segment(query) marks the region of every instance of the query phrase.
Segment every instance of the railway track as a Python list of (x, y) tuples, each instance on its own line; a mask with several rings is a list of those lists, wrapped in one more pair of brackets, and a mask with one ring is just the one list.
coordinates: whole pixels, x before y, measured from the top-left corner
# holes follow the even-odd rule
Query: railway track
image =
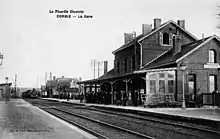
[[(94, 119), (99, 119), (99, 121), (106, 122), (106, 123), (120, 127), (146, 135), (146, 134), (159, 138), (191, 138), (219, 138), (220, 136), (220, 132), (215, 130), (207, 129), (200, 127), (194, 127), (177, 123), (172, 123), (161, 120), (151, 119), (141, 116), (134, 115), (118, 112), (96, 109), (88, 107), (77, 106), (73, 106), (69, 104), (64, 104), (63, 102), (61, 107), (61, 103), (44, 101), (38, 101), (37, 103), (41, 104), (43, 103), (46, 105), (56, 105), (56, 109), (61, 109), (66, 111), (64, 112), (70, 112), (75, 114), (85, 116)], [(156, 133), (155, 135), (155, 131), (157, 131)]]
[(51, 105), (46, 104), (39, 102), (28, 101), (31, 103), (34, 103), (35, 106), (40, 106), (41, 109), (47, 112), (64, 120), (71, 124), (72, 124), (79, 127), (88, 132), (96, 136), (101, 139), (119, 139), (117, 138), (124, 139), (156, 139), (153, 137), (149, 136), (136, 132), (117, 126), (111, 124), (95, 119), (81, 115), (65, 110), (61, 109), (62, 108), (51, 107)]

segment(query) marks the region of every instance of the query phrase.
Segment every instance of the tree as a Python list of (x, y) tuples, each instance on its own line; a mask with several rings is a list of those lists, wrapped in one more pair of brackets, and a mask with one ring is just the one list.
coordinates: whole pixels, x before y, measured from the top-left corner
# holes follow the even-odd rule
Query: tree
[[(219, 13), (218, 11), (217, 16), (218, 23), (216, 27), (219, 29), (220, 29), (220, 11)], [(219, 10), (220, 8), (220, 3), (218, 6)]]

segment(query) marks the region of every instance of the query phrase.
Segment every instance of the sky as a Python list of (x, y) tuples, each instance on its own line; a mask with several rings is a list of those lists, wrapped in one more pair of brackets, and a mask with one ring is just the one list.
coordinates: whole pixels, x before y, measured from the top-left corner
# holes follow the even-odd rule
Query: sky
[[(17, 86), (22, 87), (40, 87), (40, 85), (45, 83), (45, 75), (47, 71), (47, 78), (50, 71), (53, 76), (60, 77), (62, 76), (76, 78), (82, 77), (82, 80), (93, 79), (94, 73), (92, 63), (93, 59), (100, 62), (108, 60), (108, 70), (113, 69), (113, 64), (114, 56), (111, 52), (124, 44), (124, 33), (131, 33), (135, 31), (137, 35), (141, 34), (142, 28), (142, 24), (153, 24), (153, 18), (161, 18), (163, 23), (170, 20), (176, 21), (179, 20), (185, 20), (186, 30), (201, 40), (202, 32), (206, 37), (215, 34), (220, 36), (220, 30), (215, 28), (218, 23), (217, 14), (220, 10), (218, 7), (220, 0), (119, 0), (43, 0), (0, 0), (0, 52), (4, 55), (3, 63), (0, 67), (0, 83), (5, 83), (5, 77), (9, 77), (9, 81), (14, 83), (16, 73), (17, 75)], [(77, 16), (74, 18), (57, 18), (58, 13), (49, 13), (54, 10), (73, 10), (75, 11), (80, 10), (85, 12), (83, 14), (92, 16), (92, 18), (78, 18), (79, 13), (72, 13), (71, 16)], [(103, 71), (103, 65), (100, 70), (100, 75)], [(95, 76), (97, 77), (97, 67)]]

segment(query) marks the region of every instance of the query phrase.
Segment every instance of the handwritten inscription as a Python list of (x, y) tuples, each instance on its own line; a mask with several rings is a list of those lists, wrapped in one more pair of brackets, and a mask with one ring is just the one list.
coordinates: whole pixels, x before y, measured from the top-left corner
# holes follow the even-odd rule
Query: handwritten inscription
[(45, 130), (31, 129), (32, 130), (28, 129), (10, 129), (11, 134), (12, 133), (21, 132), (52, 132), (50, 130), (44, 129)]

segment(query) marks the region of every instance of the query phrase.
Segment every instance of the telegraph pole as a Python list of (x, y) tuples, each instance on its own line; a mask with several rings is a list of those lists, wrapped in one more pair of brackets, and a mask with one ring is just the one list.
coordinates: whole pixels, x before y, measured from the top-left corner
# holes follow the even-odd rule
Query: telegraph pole
[(99, 72), (100, 68), (99, 70), (100, 65), (100, 61), (98, 61), (98, 79), (99, 77)]
[(95, 78), (95, 65), (96, 61), (94, 59), (94, 80)]
[(101, 68), (99, 67), (105, 62), (103, 61), (98, 61), (98, 79), (99, 77)]
[(45, 86), (47, 82), (47, 72), (45, 72)]
[(103, 62), (103, 61), (92, 60), (92, 64), (94, 72), (94, 78), (95, 80), (96, 67), (96, 63), (97, 65), (97, 70), (98, 74), (97, 78), (99, 78), (100, 74), (100, 69), (101, 71), (100, 67)]

